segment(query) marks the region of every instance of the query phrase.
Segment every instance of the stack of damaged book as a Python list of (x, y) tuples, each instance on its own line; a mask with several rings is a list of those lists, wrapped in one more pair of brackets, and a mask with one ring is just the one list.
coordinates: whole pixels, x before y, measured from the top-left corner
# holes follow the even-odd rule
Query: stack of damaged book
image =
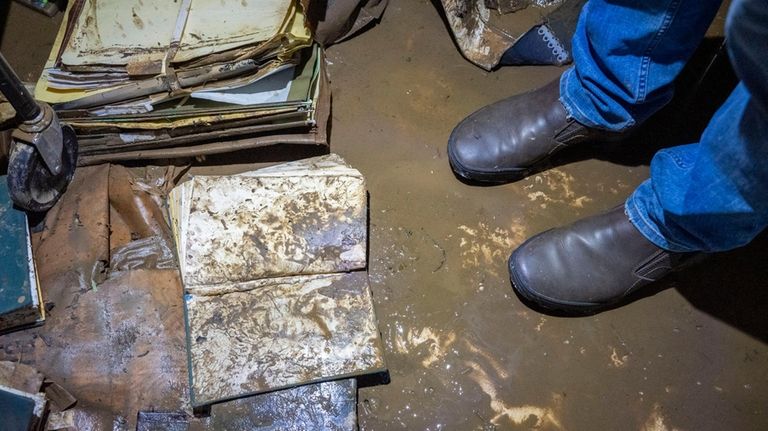
[(169, 196), (169, 210), (185, 292), (185, 308), (192, 406), (198, 408), (231, 399), (305, 385), (328, 391), (320, 382), (331, 382), (346, 394), (351, 386), (350, 377), (384, 372), (385, 368), (367, 275), (367, 194), (363, 176), (334, 154), (275, 166), (232, 176), (197, 176), (175, 188)]
[(35, 98), (52, 104), (62, 122), (73, 127), (78, 135), (81, 165), (109, 161), (185, 157), (225, 152), (276, 144), (326, 145), (325, 129), (329, 114), (330, 97), (321, 49), (314, 44), (299, 0), (74, 0), (69, 2), (65, 16), (44, 71), (36, 87)]

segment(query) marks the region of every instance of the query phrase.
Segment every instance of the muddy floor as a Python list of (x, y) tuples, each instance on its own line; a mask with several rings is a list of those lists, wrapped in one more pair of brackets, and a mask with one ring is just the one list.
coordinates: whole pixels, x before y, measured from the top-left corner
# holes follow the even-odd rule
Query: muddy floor
[[(555, 67), (515, 67), (487, 73), (464, 60), (454, 46), (444, 22), (431, 2), (419, 0), (393, 0), (378, 26), (328, 51), (333, 92), (332, 149), (365, 174), (370, 195), (370, 278), (391, 382), (359, 388), (358, 416), (362, 430), (740, 430), (768, 429), (768, 327), (764, 311), (768, 302), (768, 240), (764, 235), (747, 248), (715, 257), (656, 286), (654, 293), (627, 306), (590, 317), (570, 318), (545, 315), (529, 309), (514, 295), (507, 277), (506, 260), (510, 252), (532, 234), (619, 205), (648, 174), (649, 145), (688, 143), (697, 131), (678, 132), (690, 122), (677, 111), (670, 112), (628, 148), (602, 150), (597, 160), (574, 154), (564, 164), (514, 184), (479, 188), (458, 182), (449, 168), (444, 146), (453, 126), (472, 110), (505, 96), (534, 88), (556, 78), (563, 70)], [(13, 5), (7, 18), (0, 47), (24, 78), (38, 74), (57, 27), (56, 22)], [(233, 167), (207, 166), (200, 171), (226, 172)], [(711, 34), (723, 25), (720, 15)]]

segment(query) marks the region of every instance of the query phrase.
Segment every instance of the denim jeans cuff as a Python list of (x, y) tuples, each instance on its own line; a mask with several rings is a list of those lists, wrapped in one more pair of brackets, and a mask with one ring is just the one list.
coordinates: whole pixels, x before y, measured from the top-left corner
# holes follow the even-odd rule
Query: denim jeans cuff
[(600, 126), (589, 118), (582, 110), (578, 108), (578, 104), (574, 100), (570, 93), (570, 89), (575, 85), (580, 87), (580, 82), (573, 83), (573, 80), (579, 81), (573, 76), (576, 70), (572, 67), (571, 67), (563, 73), (560, 79), (560, 101), (567, 113), (568, 117), (573, 119), (585, 126), (593, 128), (599, 128)]
[(583, 91), (583, 87), (576, 74), (575, 68), (571, 67), (561, 75), (560, 82), (560, 96), (559, 100), (565, 109), (568, 117), (587, 127), (591, 128), (616, 132), (623, 132), (631, 128), (636, 124), (634, 120), (629, 120), (621, 124), (614, 127), (610, 127), (605, 124), (602, 124), (592, 119), (600, 116), (594, 112), (592, 116), (589, 115), (589, 109), (583, 109), (579, 101), (588, 99), (588, 96), (575, 94), (574, 92)]
[(664, 237), (656, 226), (649, 219), (646, 213), (641, 210), (634, 198), (634, 194), (629, 197), (625, 203), (625, 213), (630, 221), (646, 239), (658, 247), (671, 252), (686, 252), (693, 251)]

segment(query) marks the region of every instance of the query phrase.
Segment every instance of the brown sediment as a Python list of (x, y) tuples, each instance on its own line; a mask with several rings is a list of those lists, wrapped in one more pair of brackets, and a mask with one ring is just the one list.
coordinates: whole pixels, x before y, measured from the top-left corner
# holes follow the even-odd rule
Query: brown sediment
[[(469, 187), (453, 178), (444, 148), (452, 127), (466, 115), (487, 103), (546, 84), (564, 70), (552, 67), (516, 67), (486, 73), (462, 59), (431, 2), (393, 1), (380, 26), (329, 50), (334, 97), (333, 150), (363, 172), (370, 195), (370, 279), (392, 383), (358, 389), (361, 430), (670, 429), (765, 429), (768, 419), (764, 401), (768, 394), (765, 373), (768, 351), (764, 311), (766, 286), (765, 241), (744, 251), (730, 253), (695, 273), (690, 271), (662, 286), (675, 288), (598, 316), (572, 319), (545, 316), (527, 308), (516, 298), (506, 277), (506, 255), (529, 235), (620, 204), (648, 174), (647, 166), (624, 166), (601, 160), (579, 161), (513, 184), (496, 187)], [(57, 363), (40, 370), (74, 382), (79, 409), (88, 413), (76, 418), (80, 429), (112, 429), (117, 417), (134, 418), (116, 384), (111, 394), (96, 385), (108, 372), (98, 367), (96, 376), (61, 352)], [(117, 287), (113, 282), (94, 291), (76, 277), (60, 281), (71, 300), (60, 301), (54, 285), (48, 285), (45, 294), (56, 303), (51, 319), (78, 319), (83, 326), (102, 327), (104, 310), (93, 308), (92, 295)], [(32, 362), (40, 354), (67, 350), (66, 343), (89, 347), (68, 335), (57, 337), (34, 331), (39, 337), (1, 336), (0, 356)], [(0, 48), (21, 71), (30, 71), (33, 52), (13, 46), (14, 37), (5, 37)], [(192, 172), (218, 173), (249, 170), (254, 167), (233, 157), (234, 166), (197, 166)], [(141, 346), (141, 330), (130, 351), (108, 357), (113, 362), (156, 350)], [(220, 418), (248, 417), (249, 408), (241, 406), (213, 413)], [(250, 429), (259, 416), (249, 416), (251, 420), (226, 422), (233, 429)], [(144, 276), (123, 280), (124, 286), (147, 286)], [(17, 33), (32, 38), (53, 38), (56, 25), (51, 32)], [(112, 324), (113, 333), (130, 334), (130, 325)], [(172, 396), (186, 397), (183, 375)], [(30, 11), (23, 22), (48, 23)], [(132, 309), (131, 323), (152, 308)], [(9, 19), (7, 28), (18, 27), (20, 21)], [(25, 8), (15, 7), (15, 16), (27, 13)], [(117, 290), (109, 295), (134, 296)], [(180, 407), (189, 400), (172, 399)]]

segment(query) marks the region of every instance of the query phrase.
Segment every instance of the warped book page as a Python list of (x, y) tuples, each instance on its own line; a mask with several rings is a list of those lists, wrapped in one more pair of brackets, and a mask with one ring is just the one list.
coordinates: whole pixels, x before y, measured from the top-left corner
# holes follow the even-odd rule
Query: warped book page
[(82, 9), (73, 25), (73, 29), (61, 55), (61, 62), (66, 65), (89, 65), (93, 64), (114, 65), (125, 65), (129, 59), (141, 59), (140, 61), (161, 61), (172, 38), (181, 2), (165, 1), (119, 0), (92, 0), (83, 3)]
[(173, 61), (177, 63), (188, 61), (202, 56), (224, 51), (271, 39), (281, 30), (293, 3), (291, 0), (191, 0), (191, 7), (181, 40), (179, 52), (175, 55)]
[(291, 282), (246, 291), (204, 296), (186, 294), (185, 306), (188, 322), (188, 344), (193, 405), (199, 406), (237, 397), (310, 383), (384, 371), (383, 353), (366, 273), (360, 271), (351, 273), (305, 276)]
[[(366, 268), (367, 234), (367, 196), (363, 177), (357, 170), (350, 168), (336, 155), (284, 164), (279, 171), (261, 170), (242, 175), (196, 177), (171, 192), (171, 212), (177, 214), (176, 233), (181, 272), (186, 287), (247, 281), (275, 277), (340, 272)], [(317, 167), (318, 162), (335, 166), (331, 171)], [(179, 193), (187, 195), (180, 202)]]
[[(70, 2), (43, 72), (35, 88), (35, 97), (52, 104), (66, 103), (94, 96), (132, 88), (131, 84), (141, 83), (141, 88), (156, 86), (151, 77), (163, 73), (162, 64), (174, 35), (168, 37), (166, 30), (130, 31), (123, 40), (121, 28), (113, 23), (110, 31), (109, 25), (92, 18), (94, 13), (127, 14), (133, 19), (133, 9), (126, 7), (135, 1), (119, 2), (112, 0), (88, 1), (81, 0)], [(311, 34), (306, 24), (306, 18), (295, 0), (279, 0), (286, 12), (283, 20), (269, 40), (260, 41), (233, 48), (223, 43), (215, 45), (214, 51), (188, 62), (174, 65), (179, 77), (193, 73), (199, 75), (224, 64), (228, 68), (250, 62), (254, 65), (204, 79), (204, 85), (185, 83), (185, 90), (198, 91), (214, 86), (222, 80), (237, 80), (253, 82), (270, 70), (294, 63), (296, 51), (311, 45)], [(251, 10), (247, 13), (233, 12), (236, 8), (222, 8), (219, 2), (208, 0), (191, 0), (197, 11), (207, 4), (217, 10), (217, 14), (227, 12), (227, 22), (244, 20), (253, 25), (263, 20), (251, 18), (266, 16), (264, 11), (258, 9), (260, 3), (266, 3), (272, 0), (237, 1), (238, 8), (248, 6)], [(166, 14), (153, 10), (164, 8), (179, 10), (181, 2), (164, 2), (144, 0), (141, 6), (159, 14), (151, 17), (152, 26), (162, 27), (167, 23)], [(192, 43), (175, 50), (175, 55), (187, 56), (186, 46), (198, 46), (206, 53), (214, 47)], [(115, 64), (105, 64), (102, 55), (114, 58)], [(119, 101), (110, 100), (99, 104), (112, 106)], [(112, 10), (104, 6), (114, 2), (118, 9)], [(124, 27), (123, 18), (111, 20)], [(81, 26), (99, 26), (84, 32)], [(84, 11), (97, 8), (89, 17)], [(156, 91), (168, 93), (167, 89), (157, 87)], [(103, 39), (99, 32), (109, 33)], [(150, 107), (158, 101), (143, 104)], [(138, 94), (128, 99), (143, 97)], [(130, 41), (126, 38), (136, 39), (140, 42)], [(251, 31), (248, 37), (255, 37)], [(191, 39), (201, 42), (190, 35)]]
[[(291, 0), (191, 0), (186, 1), (134, 0), (92, 0), (85, 3), (74, 25), (72, 36), (68, 41), (61, 56), (62, 63), (69, 66), (86, 65), (125, 65), (129, 62), (140, 63), (151, 63), (163, 60), (176, 34), (182, 29), (178, 50), (173, 58), (172, 62), (182, 62), (213, 53), (220, 52), (267, 40), (275, 36), (283, 26), (292, 5)], [(188, 11), (181, 10), (186, 6), (190, 7)]]

